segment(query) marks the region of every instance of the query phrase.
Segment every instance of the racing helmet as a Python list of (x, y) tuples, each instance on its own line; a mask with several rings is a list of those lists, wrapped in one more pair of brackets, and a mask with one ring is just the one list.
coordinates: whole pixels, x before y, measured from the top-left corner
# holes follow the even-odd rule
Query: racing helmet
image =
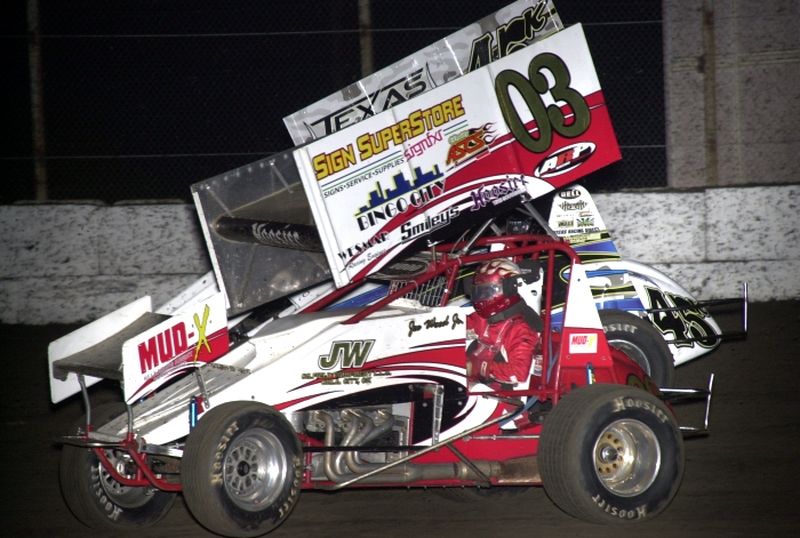
[(516, 276), (521, 274), (519, 266), (507, 259), (500, 258), (489, 261), (479, 266), (475, 273), (472, 291), (472, 301), (476, 312), (486, 320), (518, 303), (522, 298), (517, 294), (507, 295), (504, 291), (503, 281), (507, 278)]

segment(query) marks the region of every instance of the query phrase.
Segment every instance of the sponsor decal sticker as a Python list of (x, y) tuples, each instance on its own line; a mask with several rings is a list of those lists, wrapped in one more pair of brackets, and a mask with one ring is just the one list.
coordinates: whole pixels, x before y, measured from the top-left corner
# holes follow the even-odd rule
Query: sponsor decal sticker
[(195, 348), (195, 351), (193, 360), (196, 362), (203, 346), (209, 354), (213, 352), (207, 338), (206, 331), (210, 309), (208, 305), (204, 305), (202, 322), (201, 322), (197, 313), (193, 314), (193, 319), (195, 326), (198, 330), (198, 341)]
[(322, 385), (364, 385), (371, 384), (374, 378), (389, 377), (392, 373), (384, 371), (363, 371), (342, 370), (331, 372), (311, 372), (302, 374), (300, 379), (307, 380), (317, 380)]
[(516, 177), (512, 176), (507, 178), (503, 182), (491, 185), (483, 185), (471, 192), (471, 195), (473, 204), (471, 210), (476, 211), (485, 208), (490, 204), (495, 205), (526, 192), (525, 187), (528, 181), (522, 176)]
[(411, 221), (404, 223), (401, 227), (401, 242), (405, 243), (415, 238), (448, 225), (453, 220), (458, 217), (460, 210), (456, 207), (451, 207), (445, 212), (432, 215), (426, 215), (424, 219), (420, 222)]
[[(197, 312), (193, 314), (193, 324), (197, 332), (187, 330), (187, 324), (183, 321), (179, 321), (172, 326), (138, 344), (137, 347), (140, 371), (146, 378), (151, 376), (163, 365), (170, 363), (170, 368), (189, 362), (189, 355), (193, 363), (200, 361), (207, 362), (221, 355), (227, 348), (227, 337), (220, 341), (219, 349), (213, 349), (207, 333), (211, 309), (209, 305), (205, 303), (201, 319)], [(194, 349), (190, 350), (190, 342), (197, 336)]]
[(424, 330), (439, 329), (449, 327), (450, 330), (454, 330), (459, 326), (465, 324), (457, 312), (453, 314), (445, 316), (444, 318), (433, 317), (425, 320), (420, 324), (415, 320), (410, 320), (408, 326), (409, 330), (408, 335), (410, 338), (414, 333)]
[(202, 303), (195, 305), (189, 310), (172, 317), (153, 327), (136, 337), (125, 342), (122, 347), (122, 361), (124, 396), (127, 402), (142, 396), (177, 375), (217, 359), (228, 351), (230, 342), (227, 327), (224, 294), (218, 293)]
[(329, 152), (322, 152), (310, 157), (316, 180), (320, 181), (337, 174), (360, 162), (364, 162), (393, 148), (402, 146), (405, 142), (432, 131), (437, 128), (465, 114), (462, 102), (462, 96), (459, 94), (436, 104), (428, 108), (414, 111), (404, 118), (377, 131), (363, 133), (355, 139), (355, 144), (350, 143)]
[(443, 132), (441, 128), (435, 132), (429, 133), (421, 140), (410, 146), (404, 153), (404, 157), (408, 160), (413, 159), (411, 158), (421, 156), (429, 149), (439, 142), (443, 140)]
[(399, 103), (404, 102), (430, 89), (424, 77), (424, 69), (420, 68), (407, 75), (398, 78), (381, 87), (379, 87), (368, 96), (364, 96), (351, 104), (333, 112), (311, 123), (308, 128), (314, 133), (314, 138), (319, 138), (340, 130), (356, 123), (379, 112), (386, 110)]
[(355, 215), (359, 229), (363, 231), (375, 225), (384, 223), (411, 208), (417, 208), (421, 207), (444, 191), (445, 182), (442, 178), (444, 174), (439, 171), (438, 165), (434, 165), (433, 169), (424, 173), (419, 166), (414, 168), (414, 177), (411, 181), (407, 180), (402, 172), (393, 176), (393, 188), (384, 188), (379, 182), (375, 182), (376, 188), (368, 193), (367, 203), (359, 208)]
[(493, 123), (488, 123), (478, 128), (468, 129), (449, 137), (448, 141), (451, 145), (446, 162), (447, 166), (451, 164), (455, 167), (469, 159), (483, 153), (494, 140), (494, 130)]
[(330, 370), (334, 368), (339, 364), (342, 369), (351, 368), (361, 368), (364, 364), (374, 345), (375, 341), (373, 338), (368, 340), (356, 340), (336, 341), (332, 342), (330, 352), (326, 355), (320, 355), (318, 359), (318, 364), (321, 369), (326, 370)]
[(165, 363), (188, 350), (188, 340), (186, 327), (184, 322), (179, 322), (172, 327), (167, 329), (156, 335), (151, 337), (144, 342), (138, 343), (138, 351), (141, 373), (145, 374), (158, 367), (160, 364)]
[(558, 196), (563, 199), (572, 199), (580, 197), (581, 194), (579, 190), (575, 189), (566, 189), (559, 192)]
[(598, 345), (598, 339), (596, 334), (592, 333), (576, 333), (570, 335), (569, 348), (569, 352), (577, 354), (596, 353)]
[(557, 176), (571, 171), (578, 167), (587, 161), (596, 150), (596, 145), (591, 142), (579, 142), (560, 149), (547, 157), (537, 165), (534, 171), (534, 176), (540, 178), (545, 179)]
[(519, 16), (511, 18), (507, 23), (499, 25), (493, 32), (487, 32), (473, 41), (470, 53), (469, 71), (472, 71), (513, 52), (523, 47), (535, 39), (536, 33), (544, 30), (547, 24), (555, 14), (555, 9), (551, 14), (546, 1), (541, 1), (534, 6), (527, 8)]
[(561, 203), (558, 207), (563, 211), (570, 211), (581, 210), (587, 207), (587, 202), (580, 200), (576, 202), (570, 202), (566, 201)]

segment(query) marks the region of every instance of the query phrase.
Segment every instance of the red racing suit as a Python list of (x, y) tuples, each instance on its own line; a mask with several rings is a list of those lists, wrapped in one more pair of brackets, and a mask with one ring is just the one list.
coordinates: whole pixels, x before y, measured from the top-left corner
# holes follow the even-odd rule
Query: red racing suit
[(531, 373), (531, 366), (540, 336), (538, 332), (531, 328), (521, 315), (516, 315), (504, 320), (492, 323), (475, 313), (467, 317), (467, 329), (475, 333), (476, 339), (469, 346), (467, 352), (467, 366), (468, 378), (473, 380), (490, 381), (514, 385), (527, 380)]

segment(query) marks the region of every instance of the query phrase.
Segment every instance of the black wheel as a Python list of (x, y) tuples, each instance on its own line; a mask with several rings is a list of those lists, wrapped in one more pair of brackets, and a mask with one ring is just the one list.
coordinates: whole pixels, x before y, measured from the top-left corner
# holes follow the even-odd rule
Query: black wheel
[(613, 347), (622, 351), (630, 358), (639, 364), (658, 387), (674, 387), (675, 375), (674, 359), (664, 339), (656, 328), (648, 321), (628, 312), (613, 310), (600, 310), (600, 316), (609, 344)]
[(538, 460), (545, 491), (557, 506), (570, 515), (586, 521), (600, 523), (624, 523), (649, 519), (664, 510), (676, 494), (682, 479), (684, 463), (683, 440), (670, 410), (656, 397), (638, 388), (618, 385), (596, 384), (574, 389), (563, 397), (545, 419), (540, 441)]
[(299, 497), (303, 468), (302, 448), (292, 427), (281, 413), (263, 404), (248, 402), (232, 402), (213, 408), (204, 415), (187, 439), (182, 462), (183, 495), (190, 511), (201, 524), (213, 532), (227, 536), (246, 537), (265, 534), (280, 525), (294, 507)]
[[(125, 487), (111, 477), (92, 450), (70, 445), (63, 445), (59, 470), (61, 491), (68, 508), (80, 521), (91, 528), (122, 530), (150, 526), (165, 516), (174, 502), (176, 495), (149, 487)], [(102, 425), (125, 412), (125, 406), (120, 403), (95, 406), (92, 410), (93, 424)], [(125, 451), (108, 449), (105, 454), (122, 474), (135, 472), (135, 467)], [(85, 426), (85, 420), (75, 427)]]

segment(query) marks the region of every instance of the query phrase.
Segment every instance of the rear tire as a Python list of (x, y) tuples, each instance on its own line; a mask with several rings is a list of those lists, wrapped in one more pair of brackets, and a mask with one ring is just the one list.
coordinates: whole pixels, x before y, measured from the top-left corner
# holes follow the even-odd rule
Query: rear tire
[[(75, 517), (90, 528), (120, 530), (145, 527), (153, 525), (165, 516), (173, 505), (176, 495), (150, 487), (135, 487), (123, 486), (112, 478), (102, 465), (93, 450), (71, 445), (63, 445), (59, 470), (60, 486), (66, 504)], [(93, 423), (101, 426), (126, 411), (123, 404), (113, 403), (96, 406), (92, 411)], [(112, 463), (121, 467), (130, 464), (124, 451), (108, 449), (106, 453)], [(75, 426), (75, 431), (80, 427), (85, 427), (85, 420)]]
[(189, 510), (200, 523), (211, 531), (225, 536), (244, 537), (258, 536), (271, 531), (283, 522), (298, 501), (303, 470), (302, 448), (292, 427), (281, 413), (265, 405), (251, 402), (231, 402), (213, 408), (205, 414), (187, 439), (182, 462), (183, 495)]
[(538, 459), (545, 492), (561, 510), (577, 518), (594, 523), (628, 523), (653, 518), (667, 507), (676, 494), (682, 479), (684, 464), (683, 440), (670, 410), (654, 396), (638, 388), (618, 385), (596, 384), (574, 389), (563, 397), (545, 419), (541, 436)]
[(600, 310), (599, 312), (609, 345), (621, 351), (638, 364), (658, 387), (674, 387), (675, 377), (674, 359), (666, 342), (657, 329), (649, 322), (631, 313), (617, 310)]

